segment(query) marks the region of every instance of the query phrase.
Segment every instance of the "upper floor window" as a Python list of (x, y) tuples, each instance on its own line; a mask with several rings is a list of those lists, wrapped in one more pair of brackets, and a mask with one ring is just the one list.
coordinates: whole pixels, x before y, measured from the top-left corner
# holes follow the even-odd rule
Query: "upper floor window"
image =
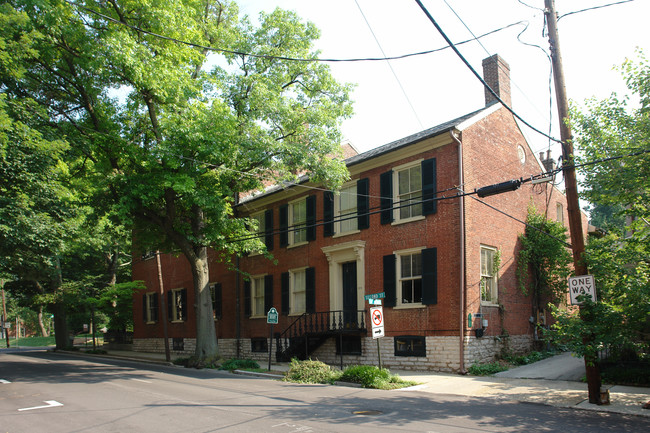
[(338, 195), (336, 202), (337, 206), (335, 206), (338, 220), (339, 223), (337, 233), (344, 233), (358, 230), (357, 205), (357, 185), (351, 185), (349, 186), (343, 187)]
[(380, 175), (380, 220), (383, 225), (393, 222), (404, 222), (417, 220), (424, 216), (437, 213), (436, 188), (436, 158), (412, 162), (395, 168)]
[(290, 244), (296, 244), (307, 242), (307, 234), (306, 225), (307, 221), (306, 204), (306, 200), (304, 199), (299, 201), (291, 203), (289, 207), (290, 211), (289, 218), (289, 222), (292, 227), (290, 235)]
[(481, 299), (482, 303), (496, 304), (498, 301), (498, 254), (497, 249), (491, 247), (481, 246), (480, 253), (480, 281)]
[(396, 213), (399, 220), (403, 220), (413, 218), (422, 215), (422, 187), (421, 168), (419, 164), (396, 171), (395, 172), (397, 189), (396, 194)]

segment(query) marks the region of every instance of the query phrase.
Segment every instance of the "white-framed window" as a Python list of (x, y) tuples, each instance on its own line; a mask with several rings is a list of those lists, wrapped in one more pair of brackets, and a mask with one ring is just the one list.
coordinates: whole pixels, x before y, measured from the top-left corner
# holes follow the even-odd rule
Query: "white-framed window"
[(147, 323), (155, 323), (158, 318), (158, 308), (157, 295), (155, 292), (145, 293), (144, 300), (145, 304), (144, 309), (144, 315), (145, 313), (144, 321)]
[(422, 305), (422, 248), (407, 250), (395, 253), (397, 261), (397, 281), (396, 294), (397, 306), (409, 306)]
[[(266, 226), (265, 221), (266, 221), (265, 217), (265, 213), (263, 211), (251, 215), (250, 218), (256, 222), (257, 229), (250, 231), (257, 236), (259, 241), (265, 244), (265, 238)], [(252, 255), (259, 254), (263, 251), (261, 249), (259, 250), (250, 251)]]
[(187, 316), (187, 305), (186, 296), (187, 290), (183, 288), (174, 289), (170, 292), (171, 294), (171, 316), (169, 320), (176, 322), (184, 321)]
[(264, 311), (265, 303), (264, 295), (265, 293), (265, 276), (256, 276), (251, 278), (251, 315), (257, 317), (265, 316), (266, 312)]
[(498, 253), (497, 249), (492, 247), (482, 246), (480, 248), (480, 279), (481, 303), (494, 304), (498, 303), (498, 265), (497, 261)]
[(220, 319), (222, 315), (222, 287), (220, 283), (210, 283), (209, 286), (212, 304), (213, 319)]
[[(423, 215), (422, 208), (422, 180), (421, 161), (417, 161), (411, 164), (396, 168), (393, 173), (394, 177), (393, 181), (394, 201), (395, 210), (394, 217), (395, 221), (400, 221), (407, 220), (419, 217)], [(415, 203), (410, 206), (409, 203)]]
[(289, 224), (291, 228), (289, 236), (289, 244), (299, 244), (307, 242), (307, 231), (306, 227), (307, 219), (307, 212), (306, 199), (304, 199), (289, 203)]
[(563, 225), (564, 221), (564, 214), (563, 207), (562, 203), (558, 202), (556, 205), (556, 221), (562, 223)]
[(336, 233), (340, 234), (358, 231), (357, 204), (357, 184), (355, 183), (349, 185), (343, 186), (337, 196), (335, 196), (335, 214), (338, 222), (337, 225)]
[(306, 310), (306, 268), (303, 268), (289, 271), (290, 287), (290, 301), (289, 310), (291, 315), (304, 313)]

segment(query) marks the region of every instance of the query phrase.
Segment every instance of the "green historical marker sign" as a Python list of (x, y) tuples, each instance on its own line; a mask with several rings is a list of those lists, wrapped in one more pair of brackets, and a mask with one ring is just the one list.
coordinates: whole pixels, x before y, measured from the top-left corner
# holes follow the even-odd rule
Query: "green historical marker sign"
[(271, 307), (267, 314), (267, 324), (278, 324), (278, 313), (276, 309), (277, 308)]

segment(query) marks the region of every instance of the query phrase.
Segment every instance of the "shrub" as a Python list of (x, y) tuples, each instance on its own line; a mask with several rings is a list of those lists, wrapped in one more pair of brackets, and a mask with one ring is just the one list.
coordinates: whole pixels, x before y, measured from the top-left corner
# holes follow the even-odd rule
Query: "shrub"
[(355, 383), (359, 383), (366, 388), (372, 388), (388, 390), (389, 389), (395, 389), (415, 385), (415, 382), (401, 380), (398, 375), (392, 375), (388, 369), (381, 369), (375, 366), (361, 365), (346, 367), (339, 380)]
[(286, 381), (301, 383), (314, 383), (321, 384), (332, 383), (340, 378), (340, 373), (332, 370), (330, 366), (322, 362), (311, 360), (300, 361), (294, 358), (290, 363), (290, 368), (285, 378)]
[(260, 365), (255, 361), (251, 359), (230, 359), (222, 364), (219, 368), (221, 370), (226, 370), (230, 371), (244, 369), (259, 369)]
[(468, 370), (469, 373), (476, 376), (485, 376), (494, 374), (503, 371), (508, 370), (508, 366), (497, 362), (492, 363), (482, 364), (475, 364), (471, 366)]

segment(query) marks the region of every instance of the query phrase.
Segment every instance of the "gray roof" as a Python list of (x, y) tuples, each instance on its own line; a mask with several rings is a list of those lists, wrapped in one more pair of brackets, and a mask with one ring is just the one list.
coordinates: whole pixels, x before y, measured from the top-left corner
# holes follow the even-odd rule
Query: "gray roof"
[[(347, 167), (357, 164), (416, 143), (429, 138), (449, 131), (464, 122), (468, 120), (489, 107), (488, 106), (457, 118), (411, 135), (378, 147), (346, 159), (345, 163)], [(275, 185), (260, 193), (251, 195), (242, 199), (240, 204), (251, 202), (259, 198), (264, 197), (293, 186), (295, 184), (289, 183), (281, 185)], [(299, 184), (309, 181), (308, 175), (302, 175), (297, 183)]]
[(486, 109), (486, 107), (476, 111), (438, 125), (392, 142), (351, 157), (345, 160), (346, 166), (351, 166), (376, 157), (416, 143), (426, 139), (449, 131), (458, 125), (471, 118), (482, 111)]

